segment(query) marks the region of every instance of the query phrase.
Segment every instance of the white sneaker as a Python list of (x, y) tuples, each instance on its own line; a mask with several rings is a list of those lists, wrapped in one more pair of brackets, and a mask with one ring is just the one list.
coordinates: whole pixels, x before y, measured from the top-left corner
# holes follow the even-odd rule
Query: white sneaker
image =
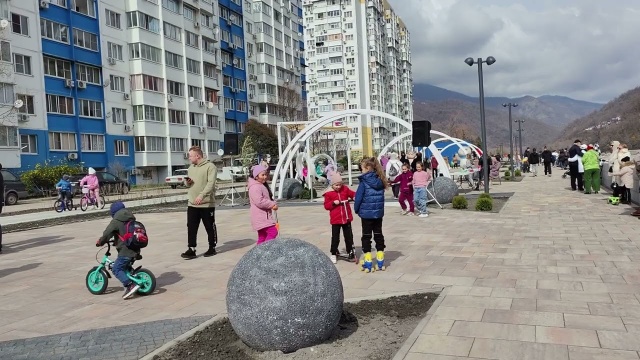
[(423, 213), (419, 215), (419, 217), (424, 218), (428, 217), (428, 213)]
[(337, 256), (335, 255), (330, 255), (330, 258), (333, 264), (337, 264)]
[(409, 212), (408, 211), (407, 216), (415, 216), (414, 212)]
[(408, 213), (409, 212), (405, 210), (401, 210), (401, 215), (407, 215)]

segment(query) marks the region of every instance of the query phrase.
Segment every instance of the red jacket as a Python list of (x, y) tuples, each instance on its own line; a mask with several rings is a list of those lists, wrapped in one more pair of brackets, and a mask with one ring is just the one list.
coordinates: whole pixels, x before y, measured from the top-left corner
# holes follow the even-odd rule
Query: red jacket
[[(341, 203), (345, 200), (353, 200), (355, 197), (355, 192), (346, 186), (342, 186), (342, 188), (338, 191), (331, 189), (324, 194), (324, 205), (325, 209), (330, 211), (330, 222), (332, 225), (339, 224), (346, 224), (353, 221), (353, 217), (350, 204), (348, 203)], [(342, 201), (339, 205), (334, 204), (334, 200)]]

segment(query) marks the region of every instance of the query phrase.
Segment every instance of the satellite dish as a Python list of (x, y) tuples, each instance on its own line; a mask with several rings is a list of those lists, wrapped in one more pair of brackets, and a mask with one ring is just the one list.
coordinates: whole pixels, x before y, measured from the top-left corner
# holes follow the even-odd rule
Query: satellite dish
[(194, 101), (195, 100), (194, 97), (189, 97), (189, 101), (190, 103)]
[(223, 156), (224, 155), (224, 151), (223, 149), (219, 149), (217, 152), (217, 153), (219, 156)]
[(103, 86), (106, 87), (108, 87), (110, 84), (110, 79), (105, 79), (104, 82)]
[(20, 109), (24, 104), (23, 101), (18, 99), (14, 102), (14, 106), (16, 109)]
[(3, 19), (1, 20), (0, 21), (0, 28), (4, 29), (9, 26), (9, 21), (7, 19)]
[(212, 109), (214, 107), (214, 103), (212, 102), (208, 102), (207, 107), (208, 109)]

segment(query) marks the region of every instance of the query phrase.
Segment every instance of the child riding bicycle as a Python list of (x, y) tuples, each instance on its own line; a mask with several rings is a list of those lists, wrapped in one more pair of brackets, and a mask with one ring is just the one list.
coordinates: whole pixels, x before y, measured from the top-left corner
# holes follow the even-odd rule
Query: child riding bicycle
[(95, 208), (100, 208), (99, 181), (94, 168), (90, 167), (88, 170), (88, 174), (80, 180), (79, 185), (81, 188), (86, 185), (89, 191), (88, 195), (90, 199), (93, 199)]
[(96, 247), (100, 247), (113, 240), (114, 245), (118, 251), (118, 256), (116, 260), (113, 264), (112, 271), (116, 278), (123, 284), (124, 288), (123, 300), (131, 297), (141, 287), (129, 279), (127, 275), (127, 270), (133, 261), (141, 258), (139, 249), (132, 249), (128, 248), (120, 237), (128, 231), (125, 228), (126, 224), (136, 219), (131, 210), (125, 208), (125, 204), (120, 201), (115, 201), (110, 208), (110, 212), (112, 219), (96, 243)]
[(58, 191), (59, 196), (58, 197), (59, 200), (70, 200), (72, 191), (71, 188), (71, 184), (69, 180), (69, 175), (63, 175), (62, 179), (58, 182), (55, 186)]

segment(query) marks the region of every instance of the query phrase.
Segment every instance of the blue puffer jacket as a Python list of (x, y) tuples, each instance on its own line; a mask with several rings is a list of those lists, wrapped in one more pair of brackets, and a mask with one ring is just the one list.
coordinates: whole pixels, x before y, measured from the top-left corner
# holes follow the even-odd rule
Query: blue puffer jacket
[(384, 214), (384, 204), (385, 200), (384, 191), (384, 185), (382, 181), (375, 172), (367, 172), (359, 177), (359, 185), (355, 196), (354, 211), (363, 219), (376, 219), (383, 218)]

